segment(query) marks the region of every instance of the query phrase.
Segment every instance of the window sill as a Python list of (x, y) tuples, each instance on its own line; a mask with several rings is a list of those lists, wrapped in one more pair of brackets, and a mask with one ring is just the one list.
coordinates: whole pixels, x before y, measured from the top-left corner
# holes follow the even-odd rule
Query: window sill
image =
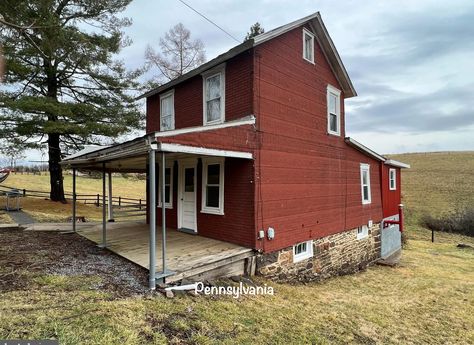
[(294, 255), (293, 258), (293, 263), (295, 263), (303, 261), (313, 257), (313, 253), (304, 253), (306, 254)]
[(217, 209), (210, 209), (208, 208), (204, 209), (204, 208), (199, 212), (203, 213), (217, 215), (224, 215), (224, 214), (223, 210)]
[[(165, 203), (165, 209), (173, 209), (173, 206), (171, 205), (166, 205)], [(162, 206), (160, 203), (158, 206), (157, 204), (157, 208), (160, 208), (161, 210)]]
[(336, 136), (340, 137), (342, 135), (338, 132), (328, 131), (327, 134), (329, 135)]
[(371, 201), (362, 201), (362, 205), (370, 205), (371, 203)]
[(315, 65), (315, 62), (307, 59), (303, 57), (303, 60), (307, 62), (313, 64), (311, 65)]
[(398, 189), (394, 188), (389, 188), (390, 191), (395, 191)]
[(206, 122), (205, 121), (204, 126), (213, 125), (221, 124), (225, 122), (225, 120), (223, 119), (218, 119), (220, 120), (209, 121), (211, 122)]

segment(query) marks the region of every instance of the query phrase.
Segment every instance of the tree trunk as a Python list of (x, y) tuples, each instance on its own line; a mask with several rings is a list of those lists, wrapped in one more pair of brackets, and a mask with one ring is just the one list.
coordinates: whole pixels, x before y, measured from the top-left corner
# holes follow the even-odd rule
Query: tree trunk
[(66, 202), (64, 194), (63, 179), (62, 168), (60, 164), (61, 158), (61, 154), (59, 142), (59, 134), (55, 133), (48, 134), (48, 149), (49, 161), (50, 183), (51, 187), (50, 196), (50, 200), (55, 201)]

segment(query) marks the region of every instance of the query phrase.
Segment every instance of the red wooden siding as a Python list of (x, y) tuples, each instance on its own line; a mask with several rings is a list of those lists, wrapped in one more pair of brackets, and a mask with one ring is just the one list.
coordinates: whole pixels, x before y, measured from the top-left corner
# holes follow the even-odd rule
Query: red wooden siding
[[(238, 119), (244, 117), (253, 113), (252, 108), (252, 86), (253, 78), (252, 74), (253, 66), (253, 51), (249, 50), (227, 61), (225, 71), (226, 93), (225, 98), (226, 102), (225, 107), (225, 120), (228, 121)], [(203, 80), (200, 75), (192, 78), (174, 87), (175, 129), (178, 129), (203, 125)], [(160, 130), (160, 95), (158, 94), (147, 98), (147, 120), (146, 129), (147, 133)]]
[[(253, 161), (249, 160), (230, 158), (226, 158), (224, 172), (224, 215), (215, 215), (200, 212), (201, 208), (202, 188), (202, 163), (199, 158), (197, 167), (196, 198), (197, 226), (199, 235), (229, 242), (249, 247), (255, 247), (254, 224), (254, 209), (253, 205), (254, 193), (254, 171)], [(173, 209), (166, 208), (166, 216), (167, 226), (174, 229), (177, 229), (178, 205), (178, 165), (175, 160), (173, 172)], [(161, 208), (157, 208), (157, 224), (161, 226)], [(156, 180), (158, 185), (159, 179)]]
[[(401, 202), (401, 169), (393, 167), (388, 165), (382, 164), (381, 167), (381, 176), (382, 192), (383, 210), (383, 214), (384, 218), (389, 217), (395, 215), (399, 213), (398, 206)], [(396, 190), (390, 190), (389, 185), (389, 171), (392, 167), (396, 172)]]
[[(348, 146), (345, 142), (343, 93), (341, 93), (341, 136), (327, 135), (327, 84), (341, 89), (319, 46), (315, 40), (315, 66), (302, 58), (302, 27), (256, 47), (255, 76), (255, 92), (257, 99), (255, 106), (258, 128), (261, 132), (261, 148), (256, 158), (256, 180), (261, 182), (256, 187), (256, 230), (271, 227), (275, 229), (275, 240), (257, 242), (266, 252), (280, 249), (308, 239), (322, 237), (366, 224), (369, 220), (380, 221), (382, 216), (379, 163)], [(372, 204), (362, 206), (360, 176), (360, 163), (370, 163)]]

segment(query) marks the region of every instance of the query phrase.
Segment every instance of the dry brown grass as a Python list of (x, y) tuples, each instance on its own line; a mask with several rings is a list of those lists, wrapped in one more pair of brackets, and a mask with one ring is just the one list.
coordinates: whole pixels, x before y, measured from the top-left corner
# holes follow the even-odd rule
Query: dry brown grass
[[(49, 174), (47, 172), (40, 175), (12, 173), (2, 185), (6, 185), (13, 188), (32, 190), (49, 192), (50, 188)], [(118, 174), (114, 174), (113, 179), (113, 192), (114, 196), (119, 196), (133, 198), (140, 198), (145, 199), (146, 192), (145, 189), (145, 180), (140, 180), (135, 177), (125, 178)], [(76, 182), (78, 194), (102, 194), (102, 180), (100, 179), (83, 176), (78, 176)], [(64, 186), (65, 192), (72, 192), (72, 175), (65, 171), (64, 178)]]
[[(11, 224), (15, 223), (13, 221), (8, 214), (7, 215), (4, 211), (0, 210), (0, 224)], [(2, 201), (0, 197), (0, 206), (2, 203)]]
[[(27, 197), (21, 199), (22, 209), (29, 214), (38, 222), (66, 222), (72, 214), (72, 207), (70, 201), (66, 204), (51, 201), (45, 198)], [(2, 185), (20, 189), (24, 189), (38, 191), (49, 191), (49, 174), (36, 175), (30, 174), (18, 174), (11, 174)], [(113, 196), (117, 196), (132, 198), (142, 198), (145, 202), (145, 181), (135, 177), (125, 178), (120, 175), (115, 175), (113, 178)], [(102, 194), (102, 180), (88, 177), (77, 177), (77, 194)], [(101, 221), (102, 217), (102, 209), (95, 206), (91, 200), (86, 204), (82, 201), (78, 201), (77, 206), (77, 215), (85, 217), (87, 221)], [(64, 180), (65, 192), (72, 192), (72, 176), (65, 173)], [(0, 197), (0, 206), (5, 203), (4, 197)], [(137, 219), (137, 217), (133, 217), (129, 219)]]
[(35, 279), (25, 288), (0, 293), (0, 338), (23, 339), (57, 338), (63, 344), (329, 344), (474, 344), (474, 250), (456, 248), (457, 241), (468, 242), (473, 239), (443, 233), (443, 242), (429, 243), (429, 232), (418, 228), (409, 227), (410, 242), (403, 254), (401, 266), (394, 268), (375, 266), (358, 274), (330, 279), (321, 283), (302, 285), (276, 284), (263, 279), (257, 279), (258, 285), (269, 284), (275, 288), (275, 296), (243, 297), (236, 299), (229, 297), (178, 297), (170, 300), (160, 296), (140, 296), (115, 299), (108, 293), (93, 288), (101, 281), (101, 276), (61, 276), (39, 273), (24, 272), (23, 279)]
[(411, 164), (411, 169), (404, 169), (402, 172), (402, 182), (403, 200), (406, 206), (408, 216), (412, 216), (412, 220), (417, 220), (421, 214), (431, 214), (435, 216), (469, 204), (474, 204), (474, 152), (442, 152), (438, 153), (414, 153), (410, 154), (390, 155), (394, 159)]

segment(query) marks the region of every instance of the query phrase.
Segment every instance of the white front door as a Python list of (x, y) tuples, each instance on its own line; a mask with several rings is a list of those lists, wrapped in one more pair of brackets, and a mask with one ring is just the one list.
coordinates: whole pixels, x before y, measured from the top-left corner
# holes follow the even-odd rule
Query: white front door
[(197, 233), (196, 214), (196, 163), (183, 163), (180, 167), (180, 183), (179, 187), (180, 192), (179, 201), (179, 222), (178, 227), (183, 230), (190, 230)]

